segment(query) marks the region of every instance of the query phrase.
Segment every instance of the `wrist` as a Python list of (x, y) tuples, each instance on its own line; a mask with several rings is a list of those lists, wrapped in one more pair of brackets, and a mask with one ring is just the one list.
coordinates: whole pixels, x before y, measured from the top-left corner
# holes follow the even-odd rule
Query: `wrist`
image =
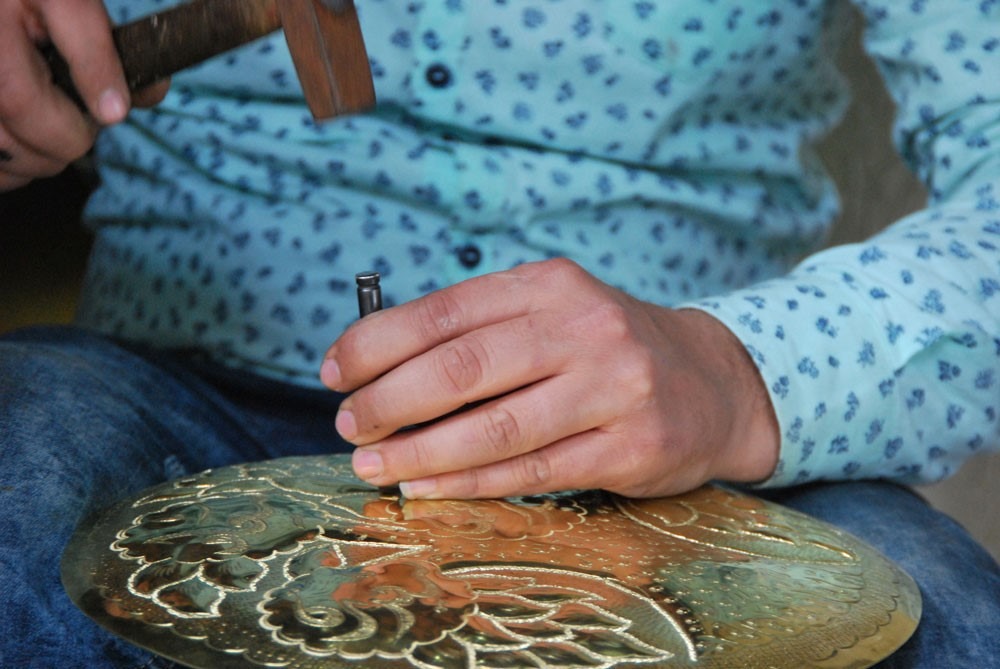
[(700, 362), (713, 380), (718, 397), (717, 406), (727, 415), (719, 417), (720, 423), (727, 426), (715, 447), (716, 455), (712, 469), (712, 479), (743, 483), (761, 482), (772, 476), (777, 466), (780, 452), (780, 433), (776, 415), (764, 381), (745, 346), (723, 323), (708, 313), (694, 309), (683, 309), (675, 312), (699, 331), (702, 357)]

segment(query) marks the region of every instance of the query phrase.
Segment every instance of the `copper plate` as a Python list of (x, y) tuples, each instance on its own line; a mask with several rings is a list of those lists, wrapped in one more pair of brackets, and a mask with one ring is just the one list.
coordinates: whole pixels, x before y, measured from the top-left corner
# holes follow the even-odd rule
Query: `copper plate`
[(82, 525), (63, 558), (63, 580), (72, 599), (102, 625), (139, 645), (193, 667), (418, 667), (426, 669), (485, 667), (868, 667), (891, 653), (911, 635), (920, 617), (920, 596), (911, 579), (867, 545), (825, 523), (765, 501), (719, 487), (707, 487), (677, 498), (635, 501), (595, 491), (496, 501), (409, 501), (401, 508), (398, 499), (356, 480), (345, 456), (284, 459), (214, 470), (157, 486)]

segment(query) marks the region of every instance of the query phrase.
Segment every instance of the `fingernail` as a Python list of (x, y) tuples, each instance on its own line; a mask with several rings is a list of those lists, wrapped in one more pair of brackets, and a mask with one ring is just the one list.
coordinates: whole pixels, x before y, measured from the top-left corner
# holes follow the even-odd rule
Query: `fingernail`
[(376, 451), (365, 449), (359, 449), (354, 452), (352, 459), (353, 468), (358, 477), (364, 480), (368, 480), (376, 478), (382, 475), (383, 471), (383, 463), (382, 456)]
[(124, 119), (128, 112), (127, 102), (122, 94), (117, 89), (107, 89), (100, 97), (98, 103), (98, 112), (101, 122), (107, 124), (113, 124), (119, 122)]
[(406, 499), (433, 499), (438, 497), (436, 479), (430, 478), (399, 483), (400, 492)]
[(322, 364), (320, 372), (320, 377), (323, 384), (332, 389), (336, 389), (341, 381), (341, 378), (339, 366), (333, 357), (325, 360)]
[(335, 426), (338, 432), (345, 440), (350, 441), (357, 437), (358, 432), (356, 420), (352, 412), (348, 410), (339, 411), (335, 420)]

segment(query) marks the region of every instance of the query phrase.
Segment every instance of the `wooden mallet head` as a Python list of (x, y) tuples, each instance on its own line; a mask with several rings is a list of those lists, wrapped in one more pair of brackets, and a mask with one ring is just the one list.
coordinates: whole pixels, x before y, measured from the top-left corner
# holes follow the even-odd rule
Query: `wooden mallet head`
[(277, 0), (281, 20), (289, 47), (309, 108), (316, 119), (330, 118), (341, 114), (362, 111), (374, 106), (375, 96), (370, 67), (354, 3), (350, 0)]

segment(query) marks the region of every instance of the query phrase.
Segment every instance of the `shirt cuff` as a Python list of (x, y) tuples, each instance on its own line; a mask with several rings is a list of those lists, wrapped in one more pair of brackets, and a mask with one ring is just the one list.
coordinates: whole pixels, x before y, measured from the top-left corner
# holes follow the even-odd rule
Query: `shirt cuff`
[[(877, 245), (853, 245), (824, 252), (786, 277), (682, 307), (701, 309), (726, 325), (743, 343), (761, 373), (776, 414), (781, 437), (780, 461), (773, 475), (757, 487), (777, 487), (822, 480), (889, 478), (907, 483), (930, 482), (952, 474), (965, 459), (994, 442), (998, 427), (996, 388), (1000, 341), (975, 319), (974, 302), (967, 292), (942, 280), (920, 300), (904, 291), (885, 292), (887, 271), (866, 273), (863, 260)], [(886, 247), (886, 256), (907, 255)], [(900, 275), (899, 266), (887, 275)]]

